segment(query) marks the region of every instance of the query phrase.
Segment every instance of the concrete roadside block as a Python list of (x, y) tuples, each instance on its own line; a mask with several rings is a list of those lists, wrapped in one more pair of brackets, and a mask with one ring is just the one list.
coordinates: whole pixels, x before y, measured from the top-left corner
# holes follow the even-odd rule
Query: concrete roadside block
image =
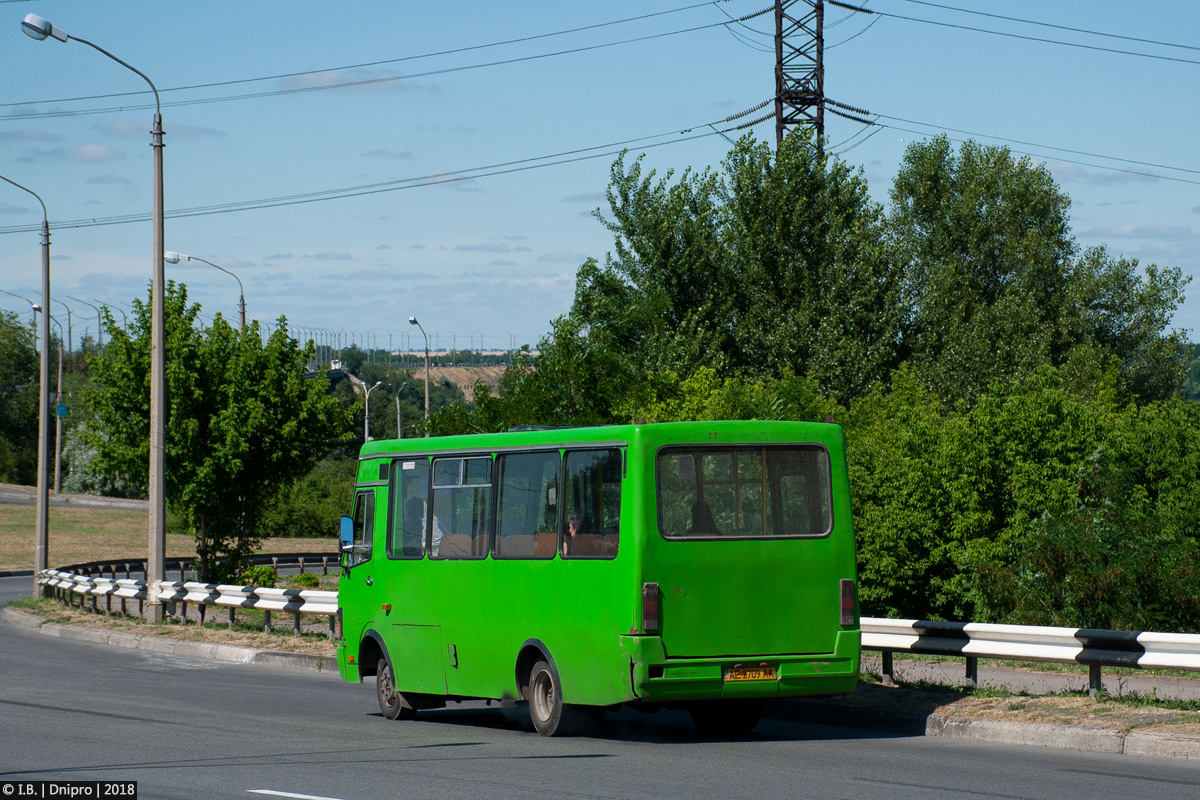
[(1125, 735), (1124, 753), (1128, 755), (1159, 758), (1166, 758), (1196, 761), (1200, 759), (1200, 734), (1153, 732), (1141, 732), (1134, 730)]
[[(1068, 749), (1089, 752), (1122, 754), (1123, 736), (1120, 731), (1100, 728), (1042, 723), (979, 719), (941, 719), (939, 715), (931, 715), (927, 734), (956, 739)], [(932, 722), (936, 716), (939, 722)]]

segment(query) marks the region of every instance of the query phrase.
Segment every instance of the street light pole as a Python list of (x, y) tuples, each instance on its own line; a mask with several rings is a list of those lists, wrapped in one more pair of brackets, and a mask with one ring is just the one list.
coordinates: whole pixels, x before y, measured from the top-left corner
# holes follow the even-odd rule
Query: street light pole
[(364, 407), (364, 443), (371, 440), (369, 432), (369, 396), (371, 392), (382, 384), (381, 380), (365, 390)]
[(72, 312), (68, 305), (64, 302), (56, 298), (52, 298), (53, 302), (58, 302), (66, 308), (68, 317), (67, 334), (67, 352), (73, 352), (72, 319)]
[(402, 438), (402, 425), (400, 401), (400, 395), (403, 389), (408, 385), (409, 381), (405, 380), (397, 390), (396, 397), (397, 440)]
[(50, 235), (45, 204), (38, 195), (31, 190), (7, 178), (0, 176), (6, 182), (34, 196), (43, 208), (43, 224), (41, 232), (42, 269), (41, 274), (41, 302), (42, 316), (40, 332), (41, 349), (39, 365), (38, 465), (35, 534), (35, 565), (33, 579), (33, 596), (40, 594), (39, 573), (48, 568), (48, 522), (49, 482), (48, 477), (50, 444), (48, 419), (49, 407), (50, 271)]
[(425, 437), (430, 437), (429, 424), (430, 400), (429, 389), (430, 374), (429, 367), (429, 344), (428, 335), (415, 317), (410, 315), (409, 322), (412, 325), (416, 325), (424, 336), (425, 344), (425, 403), (424, 407)]
[(102, 347), (103, 343), (102, 334), (102, 319), (99, 307), (93, 304), (64, 293), (64, 296), (91, 307), (97, 312), (98, 330), (98, 347)]
[(57, 413), (57, 405), (63, 403), (63, 391), (62, 387), (64, 354), (63, 349), (63, 329), (58, 320), (51, 317), (51, 321), (58, 327), (60, 334), (60, 344), (58, 350), (58, 366), (56, 388), (55, 431), (54, 440), (54, 470), (53, 493), (57, 495), (61, 494), (61, 464), (62, 442), (62, 416)]
[(240, 278), (230, 271), (205, 259), (175, 252), (168, 251), (163, 254), (165, 262), (174, 264), (179, 263), (180, 259), (185, 259), (189, 261), (198, 261), (206, 264), (234, 277), (237, 281), (239, 285), (239, 332), (244, 334), (245, 330), (245, 311), (244, 288)]
[(65, 43), (71, 39), (87, 45), (132, 71), (146, 81), (154, 95), (156, 106), (152, 132), (154, 197), (152, 226), (153, 230), (152, 323), (150, 406), (149, 511), (149, 536), (147, 565), (145, 576), (147, 587), (146, 616), (149, 621), (162, 622), (163, 610), (158, 598), (158, 584), (165, 576), (165, 321), (164, 313), (165, 297), (164, 257), (163, 140), (161, 105), (156, 87), (145, 74), (92, 42), (68, 34), (37, 15), (28, 13), (21, 24), (25, 33), (37, 41), (51, 37)]

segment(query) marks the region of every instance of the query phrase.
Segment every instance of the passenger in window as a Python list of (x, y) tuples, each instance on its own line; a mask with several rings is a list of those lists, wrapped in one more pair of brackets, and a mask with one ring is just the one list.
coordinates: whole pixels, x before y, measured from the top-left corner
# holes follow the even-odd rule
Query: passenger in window
[(562, 552), (564, 556), (569, 554), (572, 542), (579, 533), (581, 524), (581, 517), (577, 514), (568, 515), (567, 522), (567, 531), (563, 541)]

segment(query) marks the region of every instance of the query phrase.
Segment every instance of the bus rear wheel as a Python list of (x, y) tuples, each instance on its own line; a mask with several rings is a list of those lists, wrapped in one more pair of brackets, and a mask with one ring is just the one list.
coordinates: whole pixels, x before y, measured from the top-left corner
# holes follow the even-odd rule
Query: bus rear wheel
[(539, 660), (533, 666), (529, 677), (527, 697), (531, 721), (536, 731), (543, 736), (566, 736), (582, 734), (599, 722), (604, 708), (564, 704), (562, 700), (561, 681), (554, 665), (544, 660)]
[(390, 720), (404, 719), (409, 720), (415, 717), (417, 711), (408, 704), (400, 693), (396, 691), (393, 671), (391, 666), (385, 658), (381, 658), (378, 663), (376, 672), (377, 696), (380, 708), (384, 717)]
[(695, 725), (700, 732), (707, 735), (739, 735), (748, 733), (754, 729), (760, 721), (764, 704), (762, 700), (751, 699), (747, 700), (722, 700), (693, 703), (688, 709)]

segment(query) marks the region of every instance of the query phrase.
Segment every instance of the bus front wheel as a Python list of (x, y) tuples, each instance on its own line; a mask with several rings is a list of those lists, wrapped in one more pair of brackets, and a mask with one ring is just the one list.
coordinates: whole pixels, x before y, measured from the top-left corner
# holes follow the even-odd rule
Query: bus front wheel
[(385, 658), (381, 658), (378, 663), (376, 672), (377, 696), (380, 708), (384, 717), (390, 720), (402, 719), (407, 720), (413, 719), (416, 713), (414, 708), (406, 702), (401, 694), (396, 691), (393, 671), (391, 666)]

